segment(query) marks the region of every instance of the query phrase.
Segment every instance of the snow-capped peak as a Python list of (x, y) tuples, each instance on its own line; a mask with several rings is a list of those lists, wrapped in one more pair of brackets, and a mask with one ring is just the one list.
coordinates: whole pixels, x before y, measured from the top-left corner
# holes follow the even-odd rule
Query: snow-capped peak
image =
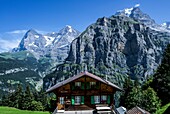
[(34, 29), (29, 29), (26, 33), (26, 34), (30, 33), (33, 34), (38, 34)]
[(69, 32), (73, 32), (73, 30), (71, 26), (70, 25), (66, 25), (66, 29), (67, 28)]
[(59, 31), (59, 34), (62, 35), (71, 34), (69, 35), (73, 34), (76, 34), (76, 36), (78, 32), (79, 33), (77, 30), (73, 29), (70, 25), (66, 25), (64, 28)]
[(67, 28), (71, 29), (72, 27), (70, 25), (66, 25), (66, 29)]
[(73, 32), (73, 28), (69, 25), (66, 25), (65, 28), (64, 28), (59, 32), (62, 33), (65, 34), (63, 33)]
[(140, 5), (141, 4), (137, 4), (133, 7), (124, 9), (125, 10), (120, 10), (116, 12), (116, 15), (124, 15), (129, 17), (131, 15), (134, 8), (138, 8)]
[(32, 29), (28, 30), (26, 34), (25, 34), (18, 47), (13, 49), (12, 52), (16, 52), (20, 51), (27, 50), (34, 54), (34, 56), (38, 59), (41, 57), (48, 55), (49, 55), (55, 60), (59, 59), (60, 60), (64, 60), (67, 56), (70, 44), (80, 33), (80, 32), (71, 27), (72, 26), (66, 25), (63, 29), (58, 32), (54, 32), (48, 33), (44, 35), (39, 33)]

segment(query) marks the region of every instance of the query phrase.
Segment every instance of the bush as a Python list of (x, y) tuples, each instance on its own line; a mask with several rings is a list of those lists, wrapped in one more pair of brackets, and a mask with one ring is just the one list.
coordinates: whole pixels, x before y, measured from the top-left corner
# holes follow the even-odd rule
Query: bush
[(31, 103), (30, 109), (34, 111), (44, 111), (44, 108), (41, 102), (33, 101)]
[(132, 108), (136, 106), (138, 106), (150, 112), (151, 113), (153, 113), (160, 108), (161, 104), (159, 98), (158, 98), (156, 93), (153, 89), (149, 87), (145, 90), (143, 90), (139, 87), (133, 87), (131, 91), (129, 93), (125, 101), (125, 103), (128, 109)]

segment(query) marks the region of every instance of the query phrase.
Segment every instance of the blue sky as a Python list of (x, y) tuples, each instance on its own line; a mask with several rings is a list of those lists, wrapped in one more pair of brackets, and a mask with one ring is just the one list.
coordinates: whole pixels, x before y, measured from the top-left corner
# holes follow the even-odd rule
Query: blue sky
[(66, 25), (70, 25), (74, 28), (82, 32), (86, 27), (95, 22), (97, 18), (105, 16), (108, 17), (115, 14), (116, 11), (121, 9), (133, 7), (135, 4), (139, 4), (142, 11), (148, 14), (158, 23), (162, 23), (166, 21), (170, 21), (169, 8), (170, 4), (170, 0), (115, 0), (0, 0), (0, 42), (2, 44), (6, 44), (1, 42), (1, 40), (6, 40), (12, 42), (12, 40), (15, 44), (8, 48), (14, 47), (14, 45), (18, 44), (23, 35), (28, 29), (32, 28), (38, 30), (42, 32), (50, 32), (57, 31), (61, 29)]

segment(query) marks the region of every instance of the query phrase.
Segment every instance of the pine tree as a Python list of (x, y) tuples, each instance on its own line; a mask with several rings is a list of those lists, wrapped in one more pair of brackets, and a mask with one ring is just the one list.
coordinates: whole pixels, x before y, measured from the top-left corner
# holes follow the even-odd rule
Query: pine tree
[(8, 96), (4, 95), (2, 97), (2, 106), (8, 106), (9, 102)]
[(155, 111), (158, 110), (160, 108), (161, 104), (161, 102), (158, 97), (156, 93), (153, 89), (153, 88), (150, 87), (148, 88), (144, 91), (143, 92), (142, 107), (146, 108), (144, 109), (150, 112), (151, 113), (157, 112)]
[(165, 50), (164, 55), (163, 53), (163, 58), (161, 64), (158, 68), (156, 72), (153, 77), (153, 82), (151, 83), (151, 87), (154, 88), (154, 89), (157, 93), (159, 98), (162, 100), (162, 104), (164, 105), (170, 102), (170, 43)]
[(21, 84), (20, 83), (17, 87), (17, 88), (14, 94), (15, 96), (14, 95), (15, 100), (14, 101), (14, 106), (13, 107), (20, 109), (22, 109), (23, 100), (24, 96)]
[(29, 86), (27, 86), (25, 92), (23, 100), (24, 102), (22, 108), (27, 110), (31, 110), (32, 108), (32, 104), (31, 104), (34, 100), (34, 98)]
[(130, 78), (130, 77), (126, 78), (125, 77), (125, 82), (123, 86), (124, 92), (123, 94), (122, 92), (122, 95), (120, 99), (120, 106), (124, 106), (127, 107), (125, 103), (125, 101), (129, 93), (132, 89), (134, 85), (134, 84)]
[(47, 96), (43, 90), (42, 88), (39, 92), (35, 91), (33, 93), (35, 100), (35, 101), (40, 102), (41, 102), (44, 108), (47, 107)]
[(20, 109), (21, 105), (22, 105), (22, 101), (24, 96), (23, 95), (22, 87), (20, 84), (16, 87), (18, 88), (14, 91), (16, 92), (8, 93), (8, 95), (5, 95), (2, 99), (3, 103), (2, 104), (6, 106), (18, 108)]
[(137, 87), (133, 87), (131, 91), (130, 91), (125, 99), (125, 106), (129, 109), (130, 109), (136, 106), (141, 106), (143, 98), (143, 95), (142, 90), (138, 85)]

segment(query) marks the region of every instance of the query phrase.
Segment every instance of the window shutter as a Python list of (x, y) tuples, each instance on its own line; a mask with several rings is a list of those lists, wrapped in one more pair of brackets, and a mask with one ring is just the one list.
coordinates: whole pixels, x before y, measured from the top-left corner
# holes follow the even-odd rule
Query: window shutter
[(88, 81), (86, 84), (86, 88), (89, 89), (90, 89), (90, 83)]
[(101, 82), (96, 82), (96, 89), (99, 89), (99, 85), (101, 85), (99, 83)]
[(91, 96), (91, 104), (95, 104), (94, 101), (94, 96)]
[(82, 81), (81, 85), (81, 89), (84, 89), (84, 83)]
[(72, 83), (72, 90), (75, 90), (75, 83)]
[(84, 96), (81, 96), (81, 104), (84, 104)]
[(73, 106), (75, 103), (75, 101), (74, 96), (71, 96), (71, 102)]
[(110, 95), (108, 95), (107, 98), (107, 103), (110, 104)]

